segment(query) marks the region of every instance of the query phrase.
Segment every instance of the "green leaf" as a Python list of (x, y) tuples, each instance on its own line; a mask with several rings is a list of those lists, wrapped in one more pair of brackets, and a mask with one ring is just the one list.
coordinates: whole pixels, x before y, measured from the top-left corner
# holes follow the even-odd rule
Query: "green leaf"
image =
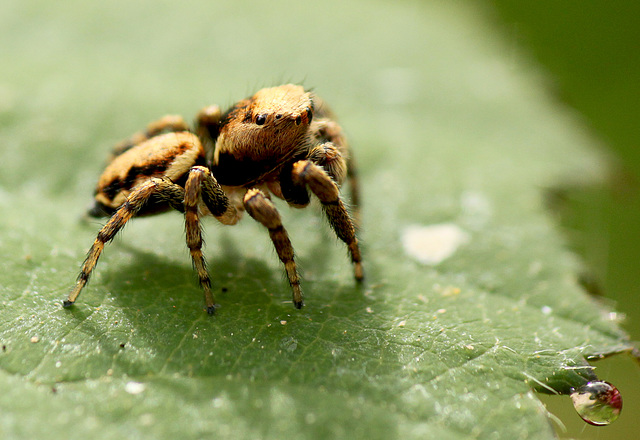
[[(133, 2), (7, 2), (0, 6), (0, 43), (5, 53), (0, 79), (0, 209), (0, 297), (3, 305), (0, 320), (0, 435), (4, 438), (356, 438), (554, 438), (548, 414), (532, 390), (566, 392), (594, 377), (585, 359), (632, 349), (610, 313), (583, 292), (577, 280), (581, 267), (545, 206), (545, 190), (563, 185), (595, 183), (603, 176), (605, 162), (576, 119), (545, 94), (544, 81), (530, 64), (513, 53), (476, 10), (465, 4), (348, 2), (293, 4), (281, 1), (241, 4)], [(94, 278), (71, 311), (60, 307), (101, 224), (80, 221), (110, 146), (164, 113), (179, 113), (191, 118), (202, 105), (228, 105), (263, 86), (301, 80), (331, 103), (348, 133), (359, 163), (364, 195), (362, 241), (367, 279), (363, 288), (355, 285), (343, 245), (333, 238), (315, 206), (296, 213), (279, 204), (301, 265), (307, 307), (294, 310), (289, 290), (265, 229), (249, 219), (232, 228), (207, 221), (207, 257), (221, 307), (213, 318), (206, 315), (184, 241), (183, 220), (178, 213), (133, 220), (103, 255)], [(424, 265), (402, 244), (410, 232), (445, 224), (462, 239), (438, 265)], [(435, 237), (413, 252), (431, 251)], [(440, 233), (444, 246), (456, 241)]]

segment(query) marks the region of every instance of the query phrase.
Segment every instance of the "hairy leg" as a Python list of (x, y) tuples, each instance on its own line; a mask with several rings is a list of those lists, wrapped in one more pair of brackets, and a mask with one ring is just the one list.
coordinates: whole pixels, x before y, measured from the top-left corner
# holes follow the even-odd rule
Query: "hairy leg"
[(205, 259), (202, 251), (203, 241), (200, 223), (199, 204), (201, 198), (211, 214), (224, 223), (232, 224), (229, 219), (237, 221), (238, 215), (220, 186), (214, 178), (208, 168), (199, 166), (191, 167), (185, 186), (184, 208), (185, 218), (186, 240), (199, 281), (203, 291), (208, 314), (213, 314), (215, 310), (215, 302), (211, 287), (211, 283)]
[(145, 130), (137, 132), (130, 137), (116, 144), (113, 149), (111, 159), (125, 152), (141, 142), (163, 133), (170, 132), (189, 131), (189, 127), (182, 117), (177, 115), (167, 115), (159, 119), (148, 124)]
[(200, 110), (196, 117), (195, 128), (195, 132), (205, 147), (207, 152), (206, 157), (207, 163), (212, 163), (215, 141), (218, 137), (222, 115), (221, 109), (216, 105), (210, 105)]
[(87, 255), (76, 283), (68, 297), (63, 303), (64, 307), (69, 307), (75, 302), (81, 291), (87, 283), (97, 263), (106, 243), (110, 242), (126, 223), (139, 212), (153, 195), (159, 195), (168, 201), (171, 206), (180, 206), (184, 195), (183, 189), (167, 179), (153, 178), (136, 187), (127, 198), (124, 204), (119, 207), (99, 232)]
[(280, 216), (274, 204), (258, 189), (251, 189), (246, 194), (244, 198), (245, 207), (250, 216), (262, 224), (268, 229), (270, 237), (275, 247), (277, 254), (284, 265), (288, 279), (292, 289), (293, 301), (295, 307), (299, 309), (303, 307), (303, 296), (300, 284), (300, 279), (294, 257), (294, 251), (291, 242), (285, 229), (282, 224)]
[(357, 281), (361, 281), (364, 277), (362, 266), (362, 260), (357, 238), (355, 232), (355, 227), (340, 196), (339, 189), (337, 185), (325, 171), (319, 166), (309, 161), (304, 160), (295, 163), (293, 167), (293, 181), (306, 184), (310, 189), (319, 199), (330, 224), (338, 237), (346, 244), (350, 253), (352, 262), (354, 265), (354, 275)]
[[(351, 195), (351, 206), (356, 226), (360, 226), (360, 191), (356, 164), (352, 152), (341, 127), (338, 123), (328, 118), (323, 118), (315, 121), (313, 125), (316, 137), (321, 141), (327, 141), (334, 145), (346, 164), (346, 178), (349, 184)], [(342, 185), (345, 170), (342, 170), (341, 176), (337, 176), (334, 171), (323, 163), (310, 155), (308, 159), (324, 167), (330, 175), (334, 178), (338, 185)]]
[(352, 154), (351, 154), (347, 161), (347, 176), (351, 193), (351, 203), (355, 226), (359, 228), (362, 220), (360, 207), (361, 205), (361, 194), (356, 163)]

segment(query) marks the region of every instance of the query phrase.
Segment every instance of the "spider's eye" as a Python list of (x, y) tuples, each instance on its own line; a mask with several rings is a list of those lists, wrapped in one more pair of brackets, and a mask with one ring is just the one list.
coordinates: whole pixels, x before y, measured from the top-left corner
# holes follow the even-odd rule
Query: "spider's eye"
[(310, 124), (311, 123), (313, 118), (313, 114), (311, 110), (312, 109), (307, 108), (306, 112), (307, 114), (308, 123)]
[(302, 120), (301, 116), (298, 116), (295, 120), (296, 125), (300, 125), (302, 121)]
[(256, 125), (263, 125), (265, 124), (267, 119), (266, 115), (262, 114), (261, 114), (256, 117), (256, 122), (255, 120)]

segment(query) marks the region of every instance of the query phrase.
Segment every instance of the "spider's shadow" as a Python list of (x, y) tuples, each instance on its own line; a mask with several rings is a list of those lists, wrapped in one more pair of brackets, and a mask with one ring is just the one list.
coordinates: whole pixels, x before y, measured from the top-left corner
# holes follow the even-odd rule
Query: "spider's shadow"
[[(119, 242), (113, 245), (133, 256), (129, 262), (111, 263), (110, 267), (102, 270), (102, 290), (108, 290), (117, 304), (139, 310), (145, 309), (152, 303), (158, 311), (163, 310), (157, 303), (172, 301), (171, 307), (194, 307), (199, 310), (203, 307), (202, 290), (198, 285), (197, 274), (190, 264), (191, 258), (186, 248), (181, 251), (181, 261)], [(212, 283), (212, 289), (218, 303), (226, 308), (249, 303), (285, 303), (283, 307), (291, 307), (291, 294), (285, 272), (274, 250), (259, 258), (247, 256), (245, 250), (240, 250), (232, 236), (223, 233), (208, 245), (221, 250), (214, 256), (207, 256), (208, 269)], [(313, 290), (311, 284), (334, 265), (342, 264), (349, 266), (349, 260), (331, 262), (335, 253), (332, 248), (343, 243), (334, 243), (326, 231), (321, 231), (312, 246), (297, 257), (304, 290)], [(136, 291), (132, 296), (129, 291)]]
[[(290, 288), (284, 271), (275, 251), (256, 257), (246, 256), (244, 247), (230, 234), (222, 234), (208, 242), (220, 251), (207, 258), (216, 302), (220, 307), (215, 316), (208, 316), (204, 310), (203, 294), (191, 265), (189, 252), (184, 249), (184, 260), (148, 251), (120, 242), (113, 245), (121, 252), (131, 256), (125, 260), (111, 259), (109, 266), (102, 269), (101, 280), (86, 292), (78, 304), (96, 302), (117, 307), (116, 315), (106, 318), (113, 330), (107, 338), (100, 337), (105, 331), (105, 320), (87, 319), (86, 307), (71, 308), (72, 315), (82, 322), (85, 332), (100, 339), (101, 352), (114, 358), (115, 364), (129, 375), (146, 374), (166, 369), (184, 372), (185, 366), (174, 362), (171, 353), (180, 346), (182, 360), (189, 359), (191, 375), (216, 375), (227, 368), (225, 353), (237, 351), (237, 344), (251, 345), (253, 339), (259, 338), (262, 344), (271, 345), (276, 352), (282, 339), (290, 340), (292, 328), (297, 336), (305, 332), (310, 340), (318, 339), (315, 331), (328, 330), (321, 325), (308, 326), (310, 321), (319, 324), (334, 315), (342, 318), (356, 316), (363, 308), (363, 288), (352, 283), (334, 280), (332, 276), (322, 276), (331, 266), (350, 265), (348, 258), (336, 259), (335, 247), (341, 244), (327, 240), (327, 233), (320, 233), (314, 242), (308, 245), (299, 260), (310, 270), (302, 270), (303, 286), (308, 305), (299, 311), (293, 307)], [(152, 357), (143, 362), (124, 347), (129, 345), (154, 353), (157, 359), (166, 359), (164, 366)], [(180, 342), (176, 347), (167, 344), (198, 332), (197, 346)], [(212, 347), (209, 357), (202, 358), (202, 346)], [(116, 324), (123, 314), (127, 318), (120, 324)], [(286, 326), (272, 323), (288, 322)]]
[[(190, 264), (191, 258), (188, 251), (181, 252), (184, 262), (180, 261), (120, 243), (117, 247), (132, 255), (131, 262), (124, 264), (114, 264), (102, 274), (104, 287), (113, 293), (114, 300), (125, 307), (144, 309), (150, 304), (171, 300), (176, 307), (195, 307), (199, 309), (204, 307), (201, 289), (198, 285), (197, 274)], [(253, 280), (259, 280), (268, 287), (279, 284), (273, 270), (265, 262), (255, 258), (245, 258), (237, 249), (231, 240), (225, 237), (217, 243), (224, 249), (221, 257), (207, 258), (208, 268), (217, 302), (226, 302), (228, 295), (233, 303), (243, 300), (242, 290), (250, 287)], [(126, 293), (135, 289), (135, 297)]]

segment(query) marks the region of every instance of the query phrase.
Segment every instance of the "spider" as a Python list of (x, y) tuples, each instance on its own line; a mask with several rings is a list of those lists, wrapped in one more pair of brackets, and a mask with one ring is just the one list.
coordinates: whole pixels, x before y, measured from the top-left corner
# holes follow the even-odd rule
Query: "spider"
[(213, 314), (216, 307), (210, 279), (202, 249), (201, 217), (211, 215), (223, 224), (232, 225), (239, 221), (245, 211), (266, 228), (284, 268), (292, 290), (293, 302), (297, 309), (303, 307), (303, 296), (291, 241), (270, 195), (283, 199), (292, 207), (302, 208), (310, 204), (310, 193), (317, 197), (335, 234), (346, 244), (353, 264), (355, 280), (363, 280), (361, 256), (354, 223), (338, 190), (346, 178), (350, 181), (355, 215), (357, 220), (358, 189), (353, 160), (341, 128), (333, 119), (331, 113), (318, 97), (298, 85), (289, 84), (260, 90), (251, 97), (241, 100), (223, 114), (217, 105), (207, 106), (198, 113), (194, 129), (190, 129), (181, 116), (169, 115), (149, 124), (145, 130), (137, 133), (115, 146), (110, 161), (100, 177), (95, 192), (95, 203), (88, 213), (92, 217), (111, 217), (101, 229), (89, 251), (75, 285), (62, 305), (71, 307), (88, 281), (106, 244), (134, 217), (161, 213), (174, 209), (184, 214), (187, 244), (203, 291), (207, 314)]

